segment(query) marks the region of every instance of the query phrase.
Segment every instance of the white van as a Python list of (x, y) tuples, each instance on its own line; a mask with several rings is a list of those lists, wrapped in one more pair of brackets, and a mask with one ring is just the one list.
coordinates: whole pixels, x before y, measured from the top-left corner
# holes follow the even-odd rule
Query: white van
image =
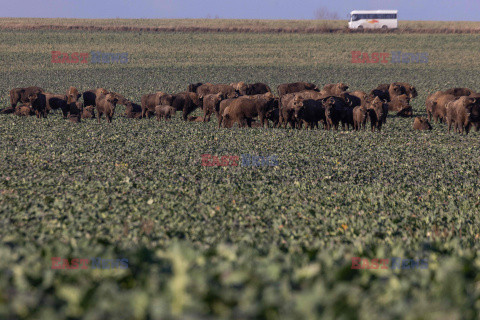
[(379, 28), (384, 29), (394, 29), (398, 27), (398, 23), (397, 16), (398, 10), (376, 10), (372, 11), (366, 10), (355, 10), (350, 13), (350, 20), (348, 24), (350, 29), (375, 29)]

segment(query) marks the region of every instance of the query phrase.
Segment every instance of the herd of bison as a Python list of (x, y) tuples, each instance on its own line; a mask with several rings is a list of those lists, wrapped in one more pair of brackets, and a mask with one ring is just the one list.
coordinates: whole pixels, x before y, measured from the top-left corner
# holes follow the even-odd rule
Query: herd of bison
[[(321, 90), (313, 83), (301, 82), (281, 84), (277, 88), (278, 96), (274, 96), (269, 86), (263, 83), (246, 84), (242, 82), (227, 84), (198, 83), (189, 85), (187, 91), (174, 94), (159, 92), (143, 95), (140, 105), (128, 100), (121, 94), (101, 88), (86, 91), (81, 94), (75, 87), (70, 87), (65, 94), (57, 94), (49, 93), (39, 87), (14, 88), (10, 92), (11, 106), (0, 111), (0, 113), (11, 113), (21, 116), (29, 116), (46, 117), (50, 111), (60, 109), (64, 117), (74, 122), (97, 117), (98, 121), (105, 115), (108, 122), (112, 121), (117, 103), (126, 107), (125, 116), (129, 118), (144, 118), (156, 115), (158, 120), (163, 118), (167, 120), (180, 110), (185, 121), (208, 122), (213, 113), (217, 115), (219, 127), (231, 128), (237, 122), (239, 127), (268, 126), (271, 121), (274, 127), (285, 127), (300, 128), (304, 126), (314, 129), (320, 121), (325, 129), (338, 129), (340, 123), (344, 130), (352, 128), (356, 130), (365, 129), (368, 121), (372, 131), (380, 131), (389, 111), (401, 117), (413, 117), (413, 112), (409, 101), (417, 97), (417, 92), (414, 86), (401, 82), (380, 85), (368, 93), (361, 91), (347, 91), (349, 87), (345, 83), (327, 84)], [(472, 124), (478, 132), (480, 125), (480, 94), (466, 88), (454, 88), (443, 91), (438, 91), (428, 96), (426, 102), (426, 111), (429, 119), (418, 117), (414, 119), (413, 128), (419, 130), (431, 130), (430, 119), (448, 124), (449, 131), (454, 127), (455, 131), (468, 134)], [(188, 116), (198, 108), (203, 108), (203, 116)]]

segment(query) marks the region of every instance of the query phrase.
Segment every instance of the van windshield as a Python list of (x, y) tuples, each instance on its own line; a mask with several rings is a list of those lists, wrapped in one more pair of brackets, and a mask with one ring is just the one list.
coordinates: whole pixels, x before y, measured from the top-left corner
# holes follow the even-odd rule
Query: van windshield
[(358, 15), (354, 14), (352, 15), (351, 16), (351, 21), (355, 21), (359, 20)]

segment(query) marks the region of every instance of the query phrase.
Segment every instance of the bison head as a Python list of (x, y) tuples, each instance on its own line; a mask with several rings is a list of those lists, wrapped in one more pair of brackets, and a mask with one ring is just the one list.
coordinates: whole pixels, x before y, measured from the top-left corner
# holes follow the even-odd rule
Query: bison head
[(295, 117), (298, 118), (302, 117), (304, 112), (305, 108), (303, 101), (303, 98), (296, 96), (295, 95), (293, 102), (293, 106)]

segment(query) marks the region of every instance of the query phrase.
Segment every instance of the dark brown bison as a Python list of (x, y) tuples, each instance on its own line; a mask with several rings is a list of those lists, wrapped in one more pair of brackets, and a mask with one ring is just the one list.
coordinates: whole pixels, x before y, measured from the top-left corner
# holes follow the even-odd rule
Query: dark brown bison
[(390, 101), (390, 96), (389, 92), (390, 84), (379, 84), (376, 89), (371, 90), (368, 96), (368, 98), (371, 102), (375, 97), (379, 97), (382, 101)]
[(432, 130), (432, 127), (427, 119), (423, 117), (415, 117), (413, 124), (413, 129), (416, 130)]
[(409, 103), (410, 102), (410, 98), (405, 94), (398, 96), (394, 96), (392, 100), (391, 101), (387, 103), (388, 109), (388, 110), (393, 112), (397, 112), (397, 116), (408, 117), (413, 115), (413, 110)]
[(47, 116), (47, 108), (46, 95), (42, 93), (37, 93), (39, 94), (33, 93), (35, 94), (30, 94), (28, 98), (31, 106), (35, 113), (38, 119), (39, 118), (41, 117), (46, 118)]
[(15, 109), (14, 114), (18, 116), (31, 116), (35, 114), (30, 104), (20, 104), (15, 107)]
[(366, 107), (362, 105), (363, 106), (358, 106), (353, 109), (353, 114), (354, 130), (359, 131), (357, 130), (364, 129), (365, 129), (367, 118), (367, 111)]
[(349, 88), (349, 86), (343, 83), (337, 83), (333, 84), (329, 84), (325, 85), (321, 91), (324, 95), (335, 96), (339, 96)]
[(280, 98), (287, 94), (292, 93), (303, 91), (307, 90), (320, 91), (318, 87), (314, 84), (313, 83), (301, 82), (296, 82), (294, 83), (289, 83), (281, 84), (277, 87), (277, 91)]
[(343, 99), (335, 96), (331, 96), (323, 100), (323, 105), (325, 110), (326, 128), (328, 130), (334, 128), (336, 131), (340, 122), (342, 122), (342, 126), (347, 128), (351, 125), (353, 128), (353, 108), (348, 107)]
[(255, 99), (240, 97), (231, 102), (229, 106), (225, 110), (223, 115), (224, 121), (224, 126), (228, 128), (232, 126), (234, 122), (238, 122), (240, 127), (244, 127), (246, 126), (251, 127), (252, 119), (258, 116), (262, 127), (266, 124), (266, 113), (274, 108), (275, 100), (272, 94), (269, 98), (259, 98)]
[(70, 114), (68, 117), (68, 119), (70, 122), (77, 123), (81, 122), (81, 114)]
[[(325, 109), (322, 100), (306, 99), (299, 97), (295, 97), (293, 101), (294, 116), (296, 120), (300, 123), (304, 123), (306, 127), (308, 127), (311, 129), (318, 128), (318, 122), (320, 121), (326, 124)], [(301, 124), (296, 127), (301, 128)]]
[(123, 105), (126, 106), (130, 101), (127, 99), (122, 95), (118, 93), (112, 91), (108, 92), (113, 95), (118, 100), (117, 104)]
[(169, 105), (159, 105), (155, 107), (155, 110), (156, 118), (159, 122), (161, 118), (164, 118), (166, 120), (170, 119), (171, 117), (175, 115), (176, 111), (177, 110), (173, 107)]
[(127, 118), (131, 118), (138, 119), (142, 118), (142, 109), (141, 105), (139, 105), (130, 101), (128, 101), (125, 108), (125, 115)]
[(232, 83), (228, 84), (233, 87), (237, 92), (240, 95), (246, 95), (248, 85), (245, 82), (241, 81), (242, 82)]
[(35, 86), (30, 86), (32, 87), (18, 88), (14, 88), (10, 90), (10, 98), (11, 108), (14, 110), (18, 102), (27, 103), (30, 101), (29, 96), (32, 94), (40, 94), (45, 92), (42, 88)]
[(247, 84), (244, 82), (240, 82), (236, 83), (231, 83), (230, 85), (235, 88), (239, 95), (251, 95), (264, 94), (272, 91), (271, 90), (270, 87), (264, 83), (259, 83)]
[(157, 92), (152, 94), (146, 94), (141, 97), (142, 118), (149, 117), (155, 114), (155, 107), (158, 105), (172, 105), (174, 99), (173, 95), (168, 94), (163, 92)]
[(188, 121), (193, 122), (204, 122), (204, 117), (200, 116), (189, 116), (188, 119)]
[(199, 86), (196, 93), (198, 94), (200, 99), (204, 97), (209, 94), (215, 94), (220, 93), (226, 98), (234, 98), (238, 96), (238, 94), (236, 90), (231, 85), (223, 84), (204, 84), (200, 86)]
[(82, 112), (82, 116), (80, 116), (84, 119), (94, 119), (95, 117), (95, 107), (93, 106), (85, 106)]
[(184, 121), (187, 121), (188, 115), (193, 112), (196, 108), (202, 107), (202, 100), (197, 93), (189, 92), (183, 92), (172, 95), (172, 103), (161, 103), (165, 105), (170, 105), (178, 111), (182, 110), (182, 117)]
[(447, 117), (446, 117), (449, 131), (449, 133), (453, 124), (455, 131), (463, 134), (464, 130), (466, 134), (468, 134), (473, 123), (480, 121), (480, 106), (477, 101), (477, 98), (462, 96), (455, 100), (451, 101), (447, 104)]
[(271, 90), (269, 86), (267, 84), (263, 83), (254, 83), (252, 84), (248, 84), (246, 90), (246, 95), (250, 95), (263, 94), (271, 92)]
[(386, 118), (388, 113), (388, 106), (380, 98), (376, 97), (371, 102), (367, 104), (367, 111), (370, 123), (372, 132), (376, 129), (381, 132), (382, 124), (386, 122)]
[(302, 104), (304, 98), (296, 93), (289, 93), (291, 94), (286, 94), (281, 97), (279, 101), (280, 101), (279, 106), (279, 126), (283, 125), (285, 129), (289, 123), (291, 128), (295, 128), (299, 127), (301, 122), (295, 118), (295, 106), (301, 102)]
[(117, 99), (114, 95), (107, 93), (109, 94), (99, 96), (98, 95), (96, 99), (97, 117), (99, 124), (101, 121), (102, 116), (104, 113), (107, 119), (107, 122), (111, 123), (113, 118), (116, 106), (117, 100)]
[(467, 88), (452, 88), (444, 91), (442, 91), (446, 94), (450, 94), (458, 97), (463, 96), (469, 96), (474, 94), (476, 93), (472, 90)]
[(279, 108), (275, 108), (273, 109), (268, 111), (266, 115), (266, 119), (270, 121), (272, 121), (273, 125), (274, 129), (275, 128), (279, 127)]
[(389, 90), (390, 100), (395, 96), (397, 96), (405, 94), (411, 99), (415, 99), (418, 95), (417, 91), (415, 87), (407, 83), (403, 82), (395, 82), (390, 84)]
[(57, 94), (49, 93), (45, 93), (46, 104), (46, 108), (47, 112), (54, 110), (61, 109), (64, 118), (66, 119), (70, 110), (70, 106), (68, 103), (68, 96), (66, 95)]
[(221, 93), (216, 93), (218, 94), (209, 94), (203, 97), (203, 108), (204, 114), (203, 118), (205, 122), (211, 121), (210, 120), (210, 118), (212, 113), (216, 113), (218, 114), (220, 106), (220, 104), (223, 99), (223, 97)]
[(109, 92), (106, 89), (102, 88), (98, 88), (97, 89), (89, 90), (82, 93), (83, 97), (84, 103), (86, 106), (93, 105), (91, 106), (96, 106), (96, 102), (97, 96), (105, 95)]
[(222, 125), (223, 121), (223, 115), (226, 109), (232, 102), (236, 100), (236, 98), (232, 98), (234, 99), (226, 99), (221, 101), (219, 107), (218, 114), (217, 112), (218, 123), (218, 127), (219, 129)]
[(187, 88), (187, 89), (188, 92), (192, 92), (197, 93), (198, 86), (199, 87), (203, 85), (203, 83), (195, 83), (193, 84), (189, 84)]

